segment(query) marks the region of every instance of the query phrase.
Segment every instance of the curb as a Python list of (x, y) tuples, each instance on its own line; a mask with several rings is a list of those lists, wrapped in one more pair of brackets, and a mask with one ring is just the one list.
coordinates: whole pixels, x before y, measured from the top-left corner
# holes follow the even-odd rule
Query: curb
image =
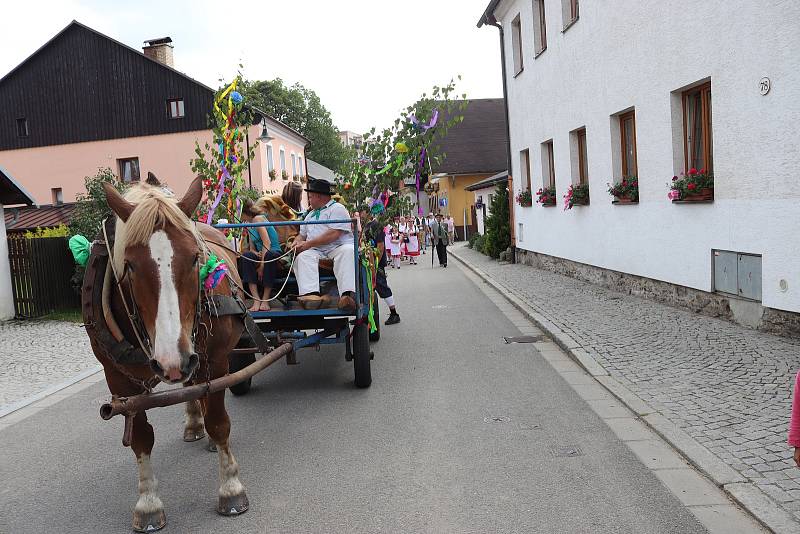
[(66, 380), (45, 389), (35, 394), (0, 408), (0, 424), (3, 418), (30, 405), (71, 386), (103, 370), (103, 367), (98, 365), (88, 369)]
[(800, 523), (789, 513), (782, 509), (755, 485), (721, 460), (615, 379), (575, 340), (548, 319), (532, 308), (510, 290), (452, 250), (447, 252), (468, 269), (497, 291), (526, 317), (550, 337), (564, 351), (615, 397), (639, 417), (641, 421), (679, 452), (683, 457), (765, 527), (776, 534), (797, 533), (800, 529)]

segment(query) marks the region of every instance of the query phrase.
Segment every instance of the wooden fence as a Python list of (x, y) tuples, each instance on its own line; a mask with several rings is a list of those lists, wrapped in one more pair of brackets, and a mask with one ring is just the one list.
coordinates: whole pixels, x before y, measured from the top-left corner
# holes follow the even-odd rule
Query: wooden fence
[(8, 241), (14, 302), (17, 317), (25, 318), (38, 317), (56, 310), (75, 309), (80, 307), (80, 298), (71, 284), (75, 264), (66, 238), (62, 237), (25, 239), (25, 238), (9, 236)]

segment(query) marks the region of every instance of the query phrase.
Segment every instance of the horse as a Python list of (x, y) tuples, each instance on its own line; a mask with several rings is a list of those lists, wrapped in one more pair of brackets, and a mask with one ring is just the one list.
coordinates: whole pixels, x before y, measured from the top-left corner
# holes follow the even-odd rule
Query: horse
[[(117, 361), (88, 323), (87, 329), (95, 356), (102, 365), (111, 395), (126, 397), (148, 392), (159, 382), (188, 385), (207, 382), (228, 373), (228, 356), (239, 340), (243, 327), (240, 316), (211, 314), (201, 303), (216, 295), (234, 295), (232, 285), (241, 285), (234, 252), (221, 245), (227, 241), (220, 231), (190, 219), (202, 197), (202, 182), (199, 177), (193, 181), (181, 199), (177, 200), (152, 177), (147, 183), (134, 186), (123, 196), (110, 184), (103, 184), (108, 205), (117, 217), (113, 246), (107, 243), (108, 267), (103, 288), (103, 312), (111, 330), (145, 353), (140, 362), (123, 364)], [(220, 481), (217, 512), (223, 515), (239, 515), (250, 507), (245, 488), (239, 478), (239, 466), (229, 446), (230, 420), (225, 408), (223, 390), (186, 404), (184, 441), (194, 441), (205, 437), (204, 428), (218, 453)], [(154, 432), (143, 410), (134, 416), (129, 443), (135, 455), (138, 469), (138, 499), (133, 510), (133, 529), (142, 533), (165, 527), (166, 517), (151, 463)], [(212, 253), (226, 262), (229, 270), (216, 287), (205, 291), (201, 288), (200, 268)]]

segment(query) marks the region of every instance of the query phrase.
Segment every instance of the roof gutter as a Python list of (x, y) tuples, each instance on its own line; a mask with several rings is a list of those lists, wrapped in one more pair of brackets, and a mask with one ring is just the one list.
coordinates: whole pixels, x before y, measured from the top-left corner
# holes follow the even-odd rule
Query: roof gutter
[[(506, 62), (504, 42), (504, 30), (501, 24), (497, 22), (494, 12), (501, 0), (492, 0), (489, 4), (478, 22), (477, 27), (480, 28), (485, 25), (490, 25), (496, 27), (499, 31), (501, 58), (501, 63), (503, 87), (504, 107), (506, 123), (507, 147), (507, 169), (508, 175), (511, 175), (512, 169), (512, 161), (510, 139), (509, 105), (507, 87), (507, 79)], [(512, 219), (512, 256), (512, 263), (516, 263), (516, 255), (514, 243), (513, 217)], [(509, 190), (509, 197), (513, 196), (513, 192)]]

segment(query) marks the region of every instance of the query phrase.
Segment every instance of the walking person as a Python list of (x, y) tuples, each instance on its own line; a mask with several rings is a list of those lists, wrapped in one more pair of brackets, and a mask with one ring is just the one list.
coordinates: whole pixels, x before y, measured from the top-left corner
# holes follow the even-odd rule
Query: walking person
[(449, 236), (446, 223), (444, 222), (442, 214), (437, 214), (434, 222), (431, 227), (432, 236), (431, 237), (433, 245), (436, 249), (440, 266), (447, 268), (447, 250), (446, 248), (449, 242)]
[[(270, 311), (269, 301), (274, 281), (276, 277), (276, 261), (270, 261), (280, 256), (281, 250), (278, 235), (274, 227), (270, 226), (248, 227), (249, 247), (240, 260), (240, 270), (242, 282), (246, 284), (253, 299), (253, 303), (248, 311)], [(242, 222), (247, 223), (268, 222), (267, 218), (255, 208), (254, 204), (250, 199), (246, 199), (243, 205), (241, 217)]]
[(389, 287), (385, 269), (387, 265), (387, 257), (385, 245), (386, 241), (386, 237), (385, 228), (382, 227), (378, 220), (373, 217), (367, 205), (360, 208), (360, 219), (363, 225), (363, 233), (365, 240), (369, 242), (378, 252), (379, 256), (376, 275), (376, 283), (375, 290), (380, 298), (384, 299), (390, 311), (390, 315), (384, 323), (386, 325), (392, 325), (400, 322), (400, 317), (397, 311), (392, 291)]
[(406, 238), (407, 240), (405, 244), (406, 250), (406, 254), (409, 258), (409, 265), (417, 265), (417, 258), (420, 254), (419, 239), (418, 230), (415, 224), (411, 229)]
[(396, 228), (392, 228), (392, 233), (390, 239), (390, 252), (392, 260), (392, 267), (400, 270), (401, 252), (401, 240), (399, 232)]
[(453, 245), (455, 240), (455, 227), (454, 220), (451, 214), (447, 216), (446, 223), (448, 233), (448, 237), (449, 245)]

